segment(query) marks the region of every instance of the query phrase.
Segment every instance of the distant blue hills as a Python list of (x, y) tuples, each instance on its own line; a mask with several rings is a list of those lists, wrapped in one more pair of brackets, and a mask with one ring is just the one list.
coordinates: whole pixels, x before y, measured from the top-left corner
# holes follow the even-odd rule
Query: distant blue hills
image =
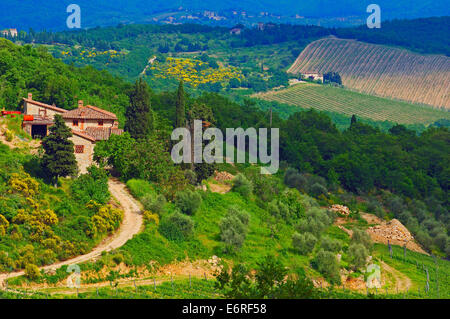
[[(421, 17), (442, 16), (450, 15), (450, 8), (448, 0), (275, 0), (170, 0), (46, 0), (1, 0), (0, 5), (0, 28), (17, 28), (23, 30), (33, 29), (37, 31), (45, 30), (66, 30), (66, 20), (68, 16), (66, 9), (69, 4), (74, 3), (80, 5), (82, 12), (82, 28), (113, 25), (121, 23), (162, 23), (167, 16), (175, 15), (175, 22), (190, 22), (176, 19), (193, 14), (200, 17), (192, 20), (192, 22), (230, 26), (237, 23), (251, 24), (261, 20), (266, 22), (270, 20), (279, 23), (319, 24), (323, 18), (327, 26), (342, 26), (342, 21), (349, 23), (361, 23), (368, 15), (366, 8), (368, 4), (375, 3), (381, 6), (383, 20), (402, 19), (412, 19)], [(210, 17), (203, 11), (212, 11), (225, 19), (215, 19)]]

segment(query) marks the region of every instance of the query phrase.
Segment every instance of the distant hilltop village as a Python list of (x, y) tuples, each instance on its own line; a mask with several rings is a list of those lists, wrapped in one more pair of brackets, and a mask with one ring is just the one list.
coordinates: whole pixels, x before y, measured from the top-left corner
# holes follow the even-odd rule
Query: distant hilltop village
[(16, 37), (18, 36), (18, 32), (17, 29), (13, 28), (9, 28), (9, 29), (0, 30), (0, 35), (4, 36), (5, 37)]
[(24, 130), (34, 138), (47, 136), (49, 127), (53, 124), (55, 114), (60, 114), (64, 120), (66, 125), (72, 130), (73, 135), (70, 139), (74, 144), (74, 151), (78, 166), (79, 173), (86, 173), (88, 167), (93, 164), (93, 155), (96, 142), (102, 140), (108, 140), (112, 134), (122, 135), (123, 130), (118, 128), (119, 122), (115, 114), (94, 106), (88, 105), (84, 105), (83, 101), (78, 101), (78, 108), (69, 111), (58, 107), (33, 100), (31, 92), (24, 100), (24, 118), (22, 126)]

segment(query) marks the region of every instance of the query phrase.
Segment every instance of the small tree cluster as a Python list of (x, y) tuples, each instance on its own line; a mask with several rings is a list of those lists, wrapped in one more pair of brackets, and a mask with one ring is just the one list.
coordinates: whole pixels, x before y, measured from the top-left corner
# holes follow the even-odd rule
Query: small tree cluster
[(305, 233), (301, 234), (297, 232), (295, 232), (292, 237), (292, 242), (294, 249), (303, 255), (306, 255), (312, 252), (317, 242), (317, 239), (313, 234), (309, 233)]
[(272, 256), (268, 256), (256, 264), (257, 268), (253, 273), (244, 264), (237, 264), (230, 270), (226, 264), (217, 275), (217, 287), (224, 292), (226, 298), (243, 299), (301, 299), (318, 298), (317, 292), (311, 280), (306, 277), (304, 272), (298, 270), (293, 276), (289, 276), (286, 268), (280, 261)]
[(316, 175), (308, 174), (303, 174), (299, 173), (296, 169), (292, 168), (288, 168), (285, 174), (284, 182), (287, 186), (291, 188), (295, 188), (300, 191), (311, 195), (317, 198), (321, 195), (326, 195), (328, 192), (327, 184), (326, 180), (322, 177)]
[(165, 197), (161, 194), (155, 195), (149, 193), (145, 195), (144, 195), (141, 200), (140, 200), (146, 210), (156, 214), (160, 216), (163, 214), (165, 206), (167, 202)]
[(110, 198), (110, 194), (108, 188), (108, 175), (106, 171), (94, 165), (88, 168), (88, 173), (80, 175), (77, 179), (74, 180), (71, 186), (71, 189), (73, 196), (83, 204), (87, 204), (91, 200), (102, 204), (106, 204)]
[(233, 180), (232, 192), (233, 191), (240, 193), (243, 197), (249, 197), (251, 194), (253, 190), (253, 186), (251, 182), (242, 174), (238, 174)]
[(313, 264), (319, 272), (323, 274), (328, 281), (333, 284), (340, 284), (341, 280), (339, 270), (339, 265), (335, 254), (331, 252), (321, 249), (317, 254), (314, 260), (313, 259)]
[(318, 208), (312, 208), (306, 212), (306, 218), (302, 218), (296, 227), (296, 230), (300, 233), (304, 233), (308, 232), (312, 234), (317, 238), (321, 237), (321, 232), (331, 225), (332, 221), (325, 210)]
[(184, 241), (188, 239), (193, 235), (194, 227), (194, 223), (190, 217), (179, 212), (175, 212), (175, 213), (163, 218), (159, 225), (159, 230), (164, 236), (170, 240), (177, 241)]
[(245, 240), (247, 234), (247, 230), (250, 216), (245, 212), (238, 209), (238, 208), (233, 207), (228, 210), (227, 214), (220, 222), (220, 235), (221, 239), (226, 245), (226, 250), (230, 252), (241, 247)]
[(342, 248), (342, 245), (340, 241), (327, 237), (323, 237), (321, 243), (321, 248), (326, 251), (334, 252), (335, 253), (339, 252)]
[(200, 206), (202, 202), (202, 197), (197, 192), (187, 189), (177, 193), (175, 199), (175, 204), (180, 210), (182, 212), (188, 215), (192, 215), (197, 211)]
[(366, 261), (372, 248), (372, 242), (370, 236), (363, 230), (358, 229), (354, 229), (353, 232), (351, 242), (347, 252), (350, 259), (351, 265), (356, 269), (360, 269), (366, 265)]
[(334, 83), (340, 85), (342, 85), (342, 80), (340, 74), (336, 72), (328, 72), (323, 75), (324, 83)]

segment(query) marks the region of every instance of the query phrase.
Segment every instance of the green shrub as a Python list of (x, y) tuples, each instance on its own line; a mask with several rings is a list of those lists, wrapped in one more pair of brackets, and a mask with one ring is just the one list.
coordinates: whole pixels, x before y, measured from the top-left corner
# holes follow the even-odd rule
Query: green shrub
[(85, 204), (92, 200), (98, 203), (105, 204), (109, 201), (110, 195), (108, 188), (108, 176), (106, 171), (93, 165), (88, 168), (88, 173), (80, 175), (77, 179), (75, 179), (71, 186), (71, 190), (73, 195), (77, 199), (83, 204)]
[(38, 279), (41, 275), (41, 274), (37, 265), (31, 264), (27, 264), (25, 267), (25, 276), (30, 279), (33, 280)]
[(436, 246), (442, 251), (445, 251), (447, 245), (448, 239), (447, 235), (444, 233), (441, 233), (437, 234), (433, 241)]
[(176, 194), (175, 203), (175, 204), (181, 211), (182, 212), (189, 215), (193, 215), (198, 209), (201, 204), (202, 200), (202, 198), (197, 192), (190, 190), (186, 189), (188, 190), (181, 191)]
[(247, 233), (247, 226), (249, 222), (249, 217), (248, 213), (241, 211), (236, 208), (230, 208), (226, 216), (220, 220), (220, 235), (221, 239), (226, 245), (226, 250), (230, 252), (237, 249), (241, 248), (245, 240)]
[(432, 245), (432, 239), (429, 234), (425, 231), (424, 230), (420, 230), (416, 235), (415, 237), (418, 242), (427, 250), (430, 250)]
[(287, 221), (291, 221), (293, 217), (290, 210), (288, 206), (282, 202), (280, 201), (274, 200), (268, 204), (268, 211), (270, 214), (278, 219), (281, 219)]
[(183, 241), (189, 239), (193, 235), (194, 223), (190, 217), (180, 213), (181, 212), (175, 212), (169, 216), (162, 219), (159, 225), (159, 229), (160, 233), (170, 240), (177, 241)]
[(253, 185), (253, 193), (260, 199), (264, 202), (269, 202), (273, 200), (280, 192), (280, 188), (279, 179), (271, 175), (264, 175), (260, 173), (260, 168), (255, 167), (250, 170), (246, 170), (252, 173), (249, 177)]
[(184, 173), (184, 175), (189, 184), (193, 185), (197, 185), (198, 184), (197, 179), (197, 175), (194, 171), (190, 170), (185, 170)]
[(288, 187), (297, 189), (300, 191), (304, 191), (307, 187), (307, 181), (306, 177), (300, 174), (296, 169), (292, 168), (288, 168), (286, 171), (284, 178), (284, 182)]
[(145, 195), (140, 200), (146, 210), (150, 211), (159, 215), (160, 216), (163, 214), (166, 203), (167, 202), (165, 197), (161, 194), (155, 196), (155, 195), (149, 193)]
[(307, 232), (311, 233), (318, 238), (320, 237), (322, 232), (329, 226), (331, 225), (331, 221), (326, 211), (320, 208), (314, 207), (307, 211), (306, 217), (301, 219), (296, 227), (296, 230), (301, 233)]
[(327, 237), (322, 238), (321, 247), (323, 250), (337, 253), (338, 252), (342, 249), (342, 245), (340, 241)]
[(399, 197), (394, 195), (390, 195), (386, 200), (385, 203), (389, 210), (394, 213), (395, 217), (396, 216), (402, 212), (405, 208), (403, 200)]
[(113, 262), (118, 265), (123, 262), (124, 262), (124, 256), (122, 254), (118, 253), (116, 255), (115, 253), (112, 257)]
[(147, 181), (139, 179), (129, 179), (126, 184), (128, 189), (129, 189), (131, 194), (136, 198), (140, 199), (141, 198), (146, 194), (150, 193), (154, 193), (154, 190), (151, 184)]
[(354, 229), (353, 231), (352, 238), (352, 242), (355, 243), (361, 244), (370, 252), (372, 248), (372, 241), (370, 237), (365, 230), (359, 229)]
[(242, 174), (238, 174), (233, 180), (233, 184), (232, 191), (234, 191), (240, 194), (244, 197), (249, 197), (251, 194), (253, 190), (253, 186), (251, 182)]
[(318, 183), (316, 183), (312, 185), (309, 192), (311, 195), (317, 198), (318, 197), (321, 195), (326, 195), (328, 191), (326, 187)]
[(334, 253), (328, 251), (320, 250), (317, 254), (313, 262), (313, 264), (320, 273), (324, 275), (325, 278), (332, 284), (337, 284), (337, 285), (341, 284), (341, 280), (339, 272), (339, 265), (336, 257)]
[(280, 202), (281, 202), (286, 205), (289, 209), (289, 214), (290, 218), (294, 219), (299, 218), (304, 216), (305, 212), (305, 207), (303, 204), (303, 198), (302, 196), (297, 189), (285, 189), (287, 190), (283, 191), (280, 197)]
[(247, 212), (242, 210), (238, 207), (237, 206), (233, 206), (228, 209), (228, 216), (234, 216), (238, 218), (245, 226), (248, 226), (250, 218), (250, 216)]
[(293, 248), (303, 255), (306, 255), (312, 252), (314, 248), (317, 241), (316, 237), (313, 234), (309, 233), (304, 233), (302, 234), (295, 232), (292, 237), (292, 240)]
[(359, 243), (354, 243), (349, 246), (348, 251), (348, 255), (350, 259), (351, 263), (354, 267), (355, 269), (359, 269), (365, 266), (366, 265), (366, 261), (369, 254), (368, 250), (366, 248), (363, 244)]
[(11, 131), (7, 129), (4, 134), (7, 141), (10, 142), (14, 139), (14, 133)]

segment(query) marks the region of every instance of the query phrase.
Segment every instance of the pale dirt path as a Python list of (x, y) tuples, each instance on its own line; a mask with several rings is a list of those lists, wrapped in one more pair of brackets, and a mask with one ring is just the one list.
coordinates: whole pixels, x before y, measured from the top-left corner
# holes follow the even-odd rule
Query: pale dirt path
[[(39, 268), (46, 271), (55, 270), (63, 266), (81, 263), (94, 259), (102, 254), (102, 252), (107, 252), (118, 248), (122, 246), (136, 234), (140, 232), (143, 225), (143, 218), (141, 214), (141, 206), (129, 193), (124, 184), (111, 178), (108, 182), (109, 190), (111, 194), (120, 204), (124, 212), (124, 217), (121, 225), (116, 233), (106, 239), (99, 245), (93, 249), (90, 253), (50, 265)], [(23, 270), (9, 274), (0, 274), (0, 287), (4, 289), (4, 280), (8, 278), (18, 277), (24, 274)]]
[(140, 74), (140, 76), (146, 75), (145, 74), (145, 73), (150, 66), (151, 64), (152, 66), (157, 57), (155, 56), (149, 59), (147, 64), (144, 69)]
[(400, 292), (410, 290), (412, 283), (411, 279), (399, 271), (390, 266), (383, 261), (381, 261), (382, 269), (383, 270), (389, 273), (391, 273), (395, 280), (395, 284), (396, 286), (394, 287), (395, 291), (397, 290)]

